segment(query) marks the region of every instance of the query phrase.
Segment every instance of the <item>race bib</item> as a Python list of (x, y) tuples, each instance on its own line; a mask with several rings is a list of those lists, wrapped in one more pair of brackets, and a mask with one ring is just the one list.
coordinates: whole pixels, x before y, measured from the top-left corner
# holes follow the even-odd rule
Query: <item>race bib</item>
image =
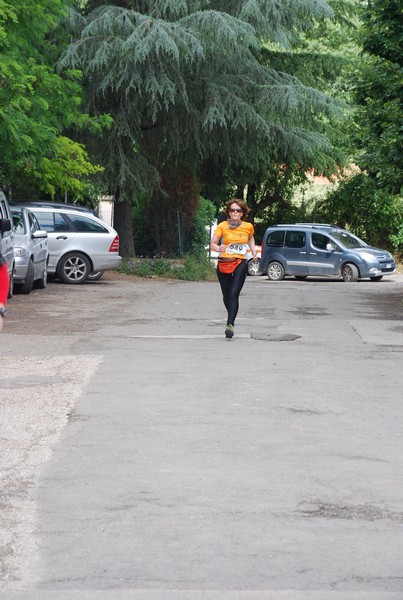
[(247, 252), (249, 248), (247, 244), (243, 244), (231, 243), (226, 248), (225, 253), (228, 254), (245, 255)]

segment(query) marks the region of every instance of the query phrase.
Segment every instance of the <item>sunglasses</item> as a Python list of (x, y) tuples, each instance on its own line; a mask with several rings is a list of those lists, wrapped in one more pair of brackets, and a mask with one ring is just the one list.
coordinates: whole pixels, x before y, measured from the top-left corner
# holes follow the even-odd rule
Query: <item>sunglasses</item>
[(242, 213), (243, 211), (242, 209), (238, 208), (230, 208), (229, 211), (230, 212)]

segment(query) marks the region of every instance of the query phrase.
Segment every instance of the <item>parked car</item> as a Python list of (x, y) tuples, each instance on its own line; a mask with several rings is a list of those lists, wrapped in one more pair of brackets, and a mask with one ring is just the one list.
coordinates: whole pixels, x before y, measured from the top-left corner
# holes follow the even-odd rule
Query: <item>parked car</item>
[(6, 261), (9, 277), (9, 282), (8, 298), (11, 298), (13, 294), (14, 280), (14, 271), (15, 267), (13, 243), (13, 239), (14, 235), (12, 225), (12, 219), (9, 205), (6, 197), (0, 189), (0, 251)]
[(49, 258), (48, 267), (48, 273), (61, 279), (63, 283), (74, 284), (83, 283), (91, 273), (117, 268), (122, 260), (119, 254), (119, 237), (116, 231), (97, 217), (87, 211), (78, 210), (64, 206), (53, 207), (48, 205), (39, 207), (35, 206), (31, 203), (26, 204), (36, 217), (42, 230), (48, 231)]
[(81, 205), (70, 203), (59, 203), (55, 202), (37, 201), (29, 201), (29, 204), (27, 201), (26, 204), (27, 206), (38, 207), (48, 207), (65, 209), (68, 208), (80, 211), (81, 212), (88, 212), (98, 217), (98, 213), (94, 209)]
[[(98, 217), (98, 214), (95, 209), (84, 206), (71, 203), (63, 203), (40, 201), (31, 201), (25, 205), (27, 206), (38, 207), (45, 207), (59, 208), (63, 209), (70, 208), (81, 212), (93, 214), (94, 216)], [(87, 280), (91, 281), (95, 281), (100, 279), (103, 275), (103, 271), (97, 271), (89, 274)]]
[(248, 271), (248, 275), (253, 276), (258, 276), (263, 274), (261, 270), (260, 264), (261, 256), (261, 246), (260, 246), (256, 244), (255, 247), (257, 254), (257, 258), (253, 259), (252, 255), (248, 253), (246, 257), (248, 261), (248, 266), (247, 264)]
[(34, 286), (42, 289), (46, 287), (47, 283), (47, 269), (49, 253), (48, 248), (48, 233), (40, 229), (39, 224), (34, 214), (26, 208), (21, 208), (11, 207), (11, 212), (13, 221), (14, 239), (14, 253), (15, 263), (14, 286), (14, 291), (24, 294), (29, 294)]
[(373, 281), (380, 281), (384, 275), (391, 275), (395, 270), (395, 262), (392, 255), (388, 251), (376, 248), (369, 245), (356, 236), (345, 230), (334, 225), (297, 223), (293, 224), (274, 225), (266, 230), (262, 243), (262, 255), (260, 263), (261, 270), (267, 274), (269, 279), (275, 281), (282, 280), (286, 276), (290, 275), (298, 279), (304, 279), (309, 276), (332, 277), (339, 277), (348, 282), (355, 281), (360, 278), (368, 278)]

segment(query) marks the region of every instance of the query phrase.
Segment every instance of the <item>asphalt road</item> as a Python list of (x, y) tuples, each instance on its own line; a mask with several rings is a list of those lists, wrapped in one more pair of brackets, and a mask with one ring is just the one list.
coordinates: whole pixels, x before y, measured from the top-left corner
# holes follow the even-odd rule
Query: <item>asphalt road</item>
[(247, 278), (233, 340), (224, 339), (224, 315), (218, 284), (133, 279), (109, 273), (103, 280), (77, 287), (51, 283), (47, 289), (12, 299), (1, 339), (0, 393), (2, 412), (0, 427), (1, 507), (0, 598), (10, 600), (398, 600), (403, 598), (403, 444), (402, 427), (403, 275), (395, 275), (379, 282), (297, 281), (270, 282), (264, 277)]

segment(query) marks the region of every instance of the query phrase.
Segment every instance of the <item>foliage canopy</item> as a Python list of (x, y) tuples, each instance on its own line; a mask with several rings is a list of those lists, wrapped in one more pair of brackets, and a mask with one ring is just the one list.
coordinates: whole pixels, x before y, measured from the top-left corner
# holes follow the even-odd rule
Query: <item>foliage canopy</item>
[(106, 167), (105, 177), (110, 193), (127, 200), (146, 192), (158, 204), (167, 192), (174, 209), (182, 209), (162, 186), (168, 172), (187, 169), (199, 179), (201, 187), (210, 197), (228, 185), (237, 187), (260, 183), (275, 165), (275, 176), (283, 180), (285, 164), (288, 170), (286, 181), (290, 183), (294, 170), (303, 173), (307, 168), (333, 171), (340, 157), (330, 142), (328, 134), (337, 109), (336, 102), (321, 91), (303, 83), (291, 73), (262, 58), (261, 48), (267, 43), (290, 48), (301, 31), (306, 31), (310, 23), (334, 14), (329, 4), (320, 0), (276, 2), (272, 0), (181, 0), (156, 0), (148, 2), (126, 0), (108, 5), (98, 2), (89, 2), (85, 11), (70, 12), (70, 26), (75, 39), (66, 51), (60, 63), (61, 69), (79, 69), (84, 73), (87, 96), (87, 109), (91, 115), (111, 114), (114, 121), (98, 150), (97, 159)]
[(60, 53), (61, 38), (58, 23), (67, 14), (64, 0), (44, 0), (26, 3), (22, 0), (2, 1), (0, 5), (0, 142), (2, 150), (0, 157), (0, 185), (17, 193), (22, 180), (30, 182), (52, 196), (58, 191), (69, 191), (76, 195), (81, 193), (84, 187), (82, 177), (99, 170), (89, 162), (85, 149), (81, 145), (60, 134), (78, 123), (83, 125), (87, 119), (81, 112), (82, 88), (79, 81), (80, 73), (72, 71), (60, 76), (55, 70), (54, 65)]

